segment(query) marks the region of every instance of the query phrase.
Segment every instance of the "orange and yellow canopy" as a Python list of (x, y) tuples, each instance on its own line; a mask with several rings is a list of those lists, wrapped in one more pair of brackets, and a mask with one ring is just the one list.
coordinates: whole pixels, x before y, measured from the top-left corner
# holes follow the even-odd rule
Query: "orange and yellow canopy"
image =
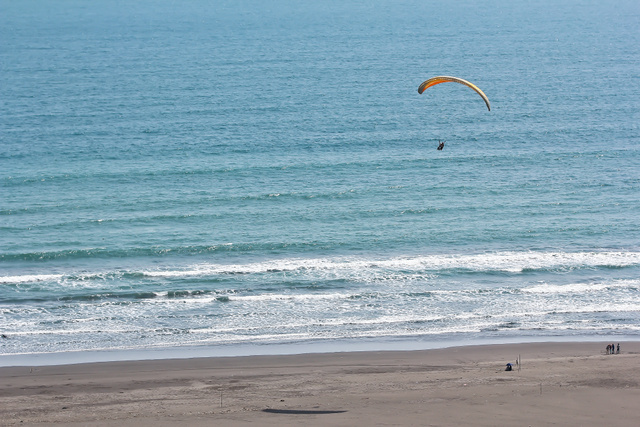
[(465, 85), (469, 87), (479, 94), (484, 100), (489, 111), (490, 111), (490, 103), (488, 98), (483, 91), (473, 84), (467, 81), (460, 78), (448, 76), (437, 76), (425, 81), (419, 86), (418, 91), (421, 94), (428, 88), (441, 83), (450, 82), (454, 82), (459, 83)]

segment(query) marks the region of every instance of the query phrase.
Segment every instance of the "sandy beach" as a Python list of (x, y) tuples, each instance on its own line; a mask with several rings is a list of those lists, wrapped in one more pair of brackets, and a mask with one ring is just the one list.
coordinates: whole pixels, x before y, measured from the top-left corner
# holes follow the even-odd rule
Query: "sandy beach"
[[(633, 426), (640, 418), (640, 342), (621, 342), (621, 354), (607, 355), (606, 343), (541, 343), (459, 347), (424, 351), (388, 352), (365, 352), (116, 362), (36, 367), (0, 367), (0, 425), (164, 426), (169, 425), (345, 425), (506, 426), (549, 426), (553, 425), (608, 426)], [(508, 362), (513, 364), (514, 371), (504, 371)], [(521, 360), (520, 367), (515, 364), (519, 355)]]

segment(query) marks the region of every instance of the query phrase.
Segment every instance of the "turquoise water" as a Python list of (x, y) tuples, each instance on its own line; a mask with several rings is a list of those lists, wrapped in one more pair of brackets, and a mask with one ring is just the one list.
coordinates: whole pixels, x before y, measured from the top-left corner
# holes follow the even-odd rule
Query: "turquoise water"
[[(0, 352), (8, 356), (27, 353), (205, 347), (213, 350), (248, 344), (325, 343), (406, 341), (428, 344), (470, 340), (519, 340), (623, 336), (640, 338), (640, 100), (640, 6), (634, 1), (449, 2), (410, 1), (251, 1), (123, 2), (41, 1), (0, 3), (0, 333)], [(492, 101), (490, 113), (477, 93), (450, 82), (417, 94), (418, 84), (435, 75), (455, 75), (476, 83)], [(438, 140), (446, 140), (445, 150), (437, 151)]]

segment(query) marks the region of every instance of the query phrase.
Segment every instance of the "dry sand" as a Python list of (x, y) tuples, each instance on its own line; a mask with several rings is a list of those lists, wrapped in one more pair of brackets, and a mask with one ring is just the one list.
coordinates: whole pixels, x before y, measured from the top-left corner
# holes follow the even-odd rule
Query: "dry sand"
[[(152, 426), (180, 425), (201, 426), (249, 425), (264, 426), (300, 425), (311, 426), (551, 426), (640, 426), (640, 342), (622, 342), (620, 355), (605, 355), (606, 343), (543, 343), (461, 347), (422, 351), (394, 352), (370, 352), (119, 362), (37, 367), (0, 367), (0, 425)], [(513, 363), (515, 370), (510, 372), (504, 370), (507, 361)], [(522, 362), (520, 371), (514, 363), (520, 353)]]

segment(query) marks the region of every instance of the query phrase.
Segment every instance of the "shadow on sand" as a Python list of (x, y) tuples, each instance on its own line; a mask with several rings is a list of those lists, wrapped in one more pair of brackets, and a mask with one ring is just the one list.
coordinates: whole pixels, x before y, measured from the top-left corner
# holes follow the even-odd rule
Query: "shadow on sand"
[(344, 413), (348, 411), (343, 410), (305, 410), (283, 409), (272, 409), (263, 409), (263, 412), (270, 413), (280, 414), (301, 415), (310, 415), (327, 414), (331, 414)]

